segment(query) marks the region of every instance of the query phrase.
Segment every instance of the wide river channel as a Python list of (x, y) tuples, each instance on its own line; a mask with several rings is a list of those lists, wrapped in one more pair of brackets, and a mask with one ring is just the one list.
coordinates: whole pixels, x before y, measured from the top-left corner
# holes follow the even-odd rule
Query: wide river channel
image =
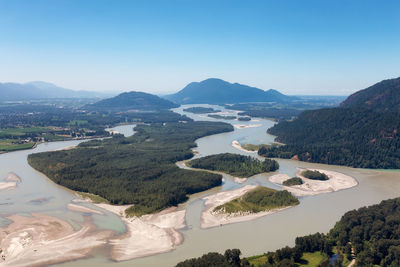
[[(274, 173), (257, 175), (250, 178), (243, 184), (236, 183), (227, 176), (222, 186), (191, 196), (189, 200), (179, 207), (187, 210), (186, 219), (187, 227), (182, 230), (184, 242), (171, 252), (156, 255), (124, 262), (114, 262), (107, 259), (108, 247), (96, 250), (86, 259), (56, 265), (59, 266), (120, 266), (173, 266), (179, 261), (213, 251), (223, 252), (226, 248), (239, 248), (245, 256), (256, 255), (288, 245), (293, 245), (295, 237), (317, 232), (327, 232), (346, 211), (364, 206), (378, 203), (382, 200), (400, 196), (400, 171), (359, 169), (278, 159), (280, 170)], [(284, 173), (293, 176), (297, 171), (296, 167), (306, 167), (338, 171), (353, 177), (359, 182), (358, 186), (346, 190), (314, 196), (300, 198), (300, 205), (292, 208), (251, 221), (207, 229), (200, 229), (200, 217), (204, 202), (201, 197), (223, 190), (228, 190), (248, 184), (259, 184), (274, 188), (278, 188), (267, 180), (271, 174)], [(14, 190), (0, 191), (0, 226), (10, 223), (5, 217), (11, 213), (27, 214), (34, 212), (41, 212), (67, 220), (74, 226), (83, 221), (82, 213), (70, 211), (66, 207), (75, 197), (73, 192), (57, 185), (29, 166), (27, 162), (27, 155), (38, 152), (51, 151), (79, 144), (83, 141), (65, 141), (61, 142), (44, 143), (31, 150), (19, 151), (0, 155), (0, 179), (5, 178), (9, 172), (14, 172), (21, 177), (22, 183)], [(208, 136), (197, 140), (196, 157), (227, 152), (258, 156), (254, 153), (247, 153), (232, 147), (232, 142), (259, 144), (263, 143), (268, 144), (273, 142), (274, 137), (266, 133), (267, 129), (274, 125), (273, 121), (256, 118), (248, 122), (234, 120), (228, 121), (210, 118), (203, 114), (199, 115), (183, 112), (185, 106), (173, 110), (197, 120), (224, 121), (237, 126), (233, 132)], [(103, 215), (90, 215), (99, 229), (110, 229), (121, 233), (125, 231), (125, 226), (117, 216), (107, 212)], [(133, 135), (133, 124), (112, 128), (126, 135)], [(233, 114), (237, 113), (217, 106), (211, 106), (222, 111), (222, 114)], [(88, 207), (98, 209), (87, 202)], [(210, 105), (195, 105), (208, 107)]]

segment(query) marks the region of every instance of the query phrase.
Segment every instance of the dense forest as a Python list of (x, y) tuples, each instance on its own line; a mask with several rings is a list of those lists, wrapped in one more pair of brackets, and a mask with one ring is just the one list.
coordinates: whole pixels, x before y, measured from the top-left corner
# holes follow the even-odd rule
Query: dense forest
[(200, 114), (213, 113), (219, 112), (222, 110), (217, 110), (213, 108), (201, 107), (192, 107), (184, 109), (183, 110), (183, 111), (192, 113), (196, 114)]
[(278, 136), (277, 141), (287, 144), (283, 146), (266, 148), (266, 147), (260, 149), (259, 154), (267, 157), (294, 158), (305, 161), (329, 164), (345, 165), (353, 167), (395, 169), (400, 168), (400, 115), (397, 113), (389, 112), (381, 113), (366, 109), (334, 108), (336, 109), (323, 109), (303, 112), (296, 120), (281, 122), (268, 130), (269, 133)]
[(263, 211), (271, 210), (285, 207), (297, 205), (299, 204), (299, 200), (286, 190), (280, 191), (265, 187), (260, 186), (251, 190), (242, 196), (233, 200), (216, 207), (213, 211), (218, 212), (229, 213), (248, 212), (255, 213)]
[(237, 118), (236, 116), (224, 115), (212, 114), (208, 114), (208, 118), (209, 117), (217, 119), (232, 120), (236, 119)]
[[(337, 258), (336, 267), (347, 266), (353, 258), (354, 251), (356, 261), (355, 266), (362, 267), (372, 267), (376, 266), (391, 267), (396, 267), (400, 266), (400, 198), (383, 201), (379, 204), (350, 211), (345, 214), (334, 226), (327, 235), (318, 233), (306, 236), (296, 238), (294, 247), (286, 247), (279, 249), (274, 252), (268, 252), (262, 255), (240, 260), (236, 258), (235, 263), (221, 266), (249, 266), (252, 264), (259, 267), (264, 266), (268, 267), (277, 266), (312, 266), (307, 264), (307, 258), (321, 256), (321, 262), (314, 266), (330, 266), (329, 257), (336, 253)], [(177, 265), (182, 267), (199, 266), (216, 266), (217, 259), (222, 260), (224, 255), (216, 253), (209, 253), (200, 258), (185, 261)]]
[(243, 117), (238, 117), (238, 121), (251, 121), (251, 117), (245, 116), (241, 116)]
[(225, 153), (220, 154), (212, 155), (192, 160), (187, 163), (187, 165), (193, 168), (207, 169), (208, 170), (223, 172), (229, 174), (233, 176), (242, 177), (249, 177), (261, 173), (274, 171), (279, 169), (279, 165), (277, 161), (269, 159), (265, 159), (263, 162), (250, 156), (245, 156), (237, 154)]
[(285, 186), (289, 186), (300, 185), (304, 183), (302, 179), (298, 177), (293, 177), (291, 178), (290, 178), (282, 182), (284, 183), (281, 183)]
[(221, 175), (204, 172), (184, 170), (177, 167), (175, 162), (193, 157), (191, 150), (195, 145), (194, 141), (200, 137), (234, 130), (231, 125), (218, 122), (187, 122), (185, 123), (169, 123), (146, 125), (139, 125), (135, 128), (136, 134), (131, 137), (126, 138), (121, 135), (117, 135), (110, 139), (96, 140), (82, 143), (75, 149), (34, 154), (29, 156), (28, 161), (34, 168), (42, 172), (55, 182), (74, 190), (96, 194), (108, 200), (113, 204), (135, 204), (127, 211), (131, 214), (139, 215), (154, 212), (181, 203), (187, 199), (187, 195), (208, 189), (221, 184)]
[(301, 174), (303, 176), (306, 178), (313, 180), (317, 180), (324, 181), (328, 180), (330, 178), (324, 173), (320, 172), (316, 170), (304, 170), (306, 171), (302, 171)]
[(133, 91), (129, 92), (122, 93), (117, 96), (99, 101), (93, 104), (87, 105), (86, 104), (85, 109), (92, 110), (101, 111), (116, 112), (138, 110), (142, 111), (146, 111), (165, 110), (180, 106), (168, 100), (159, 97), (155, 95), (142, 92), (137, 92)]
[(380, 112), (400, 112), (400, 76), (399, 78), (393, 79), (384, 80), (378, 83), (363, 90), (358, 91), (347, 98), (340, 106), (347, 108), (356, 108), (354, 107), (371, 109)]
[(259, 154), (269, 157), (292, 158), (304, 161), (352, 166), (352, 167), (394, 169), (400, 168), (400, 108), (400, 78), (390, 80), (386, 80), (358, 92), (352, 95), (342, 103), (340, 108), (314, 110), (301, 113), (296, 120), (281, 122), (268, 130), (270, 134), (277, 135), (277, 141), (287, 144), (285, 146), (259, 149)]

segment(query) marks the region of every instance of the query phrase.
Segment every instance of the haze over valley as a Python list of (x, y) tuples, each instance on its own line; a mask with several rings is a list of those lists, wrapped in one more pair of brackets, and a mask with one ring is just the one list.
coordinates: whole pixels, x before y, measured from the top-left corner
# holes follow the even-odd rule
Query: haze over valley
[(1, 50), (0, 83), (0, 266), (100, 266), (257, 267), (400, 266), (400, 76), (398, 3), (369, 1), (334, 2), (316, 1), (127, 1), (22, 1), (0, 1)]

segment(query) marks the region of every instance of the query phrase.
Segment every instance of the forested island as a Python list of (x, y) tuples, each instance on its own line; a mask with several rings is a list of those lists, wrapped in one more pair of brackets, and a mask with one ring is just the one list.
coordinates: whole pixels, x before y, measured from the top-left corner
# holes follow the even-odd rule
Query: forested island
[(324, 173), (320, 172), (316, 170), (305, 170), (301, 172), (301, 175), (305, 177), (306, 178), (313, 180), (317, 180), (324, 181), (328, 180), (330, 178)]
[(228, 202), (214, 208), (213, 212), (220, 213), (236, 214), (239, 213), (254, 213), (271, 210), (297, 205), (299, 204), (299, 200), (286, 190), (280, 191), (265, 187), (258, 186), (240, 197)]
[(240, 116), (242, 117), (238, 117), (238, 121), (251, 121), (251, 117), (247, 116)]
[(301, 178), (297, 177), (294, 177), (290, 178), (282, 182), (283, 185), (285, 186), (289, 186), (300, 185), (304, 183)]
[(311, 162), (342, 165), (365, 168), (400, 169), (400, 132), (400, 111), (399, 107), (400, 91), (400, 78), (380, 82), (349, 97), (339, 108), (305, 111), (295, 120), (281, 122), (268, 130), (268, 133), (278, 136), (276, 140), (287, 145), (278, 147), (264, 148), (259, 149), (259, 155), (270, 157), (291, 158)]
[[(379, 204), (350, 211), (345, 214), (326, 235), (319, 233), (296, 238), (294, 247), (286, 247), (279, 249), (274, 252), (267, 252), (263, 255), (240, 259), (240, 250), (230, 249), (223, 255), (216, 253), (208, 253), (200, 258), (187, 260), (176, 265), (180, 267), (201, 266), (225, 266), (229, 267), (246, 266), (264, 266), (269, 267), (282, 266), (329, 266), (329, 258), (336, 253), (337, 262), (335, 266), (346, 266), (352, 261), (354, 252), (356, 266), (376, 266), (391, 267), (400, 266), (400, 235), (398, 234), (400, 226), (400, 198), (383, 201)], [(233, 251), (234, 257), (231, 256)]]
[(274, 160), (268, 159), (261, 161), (250, 156), (245, 156), (237, 154), (225, 153), (220, 154), (212, 155), (192, 160), (186, 163), (187, 165), (193, 168), (196, 168), (209, 170), (223, 172), (229, 174), (233, 176), (242, 177), (249, 177), (260, 173), (276, 171), (279, 167), (278, 162)]
[(29, 155), (28, 160), (31, 166), (43, 173), (55, 182), (76, 191), (86, 192), (101, 196), (114, 204), (134, 204), (127, 212), (131, 215), (138, 215), (155, 212), (181, 203), (187, 199), (187, 195), (212, 188), (221, 184), (221, 175), (205, 172), (185, 170), (176, 167), (175, 162), (188, 159), (194, 156), (190, 149), (195, 147), (195, 139), (205, 136), (234, 130), (231, 125), (219, 122), (206, 122), (169, 123), (146, 125), (140, 125), (135, 128), (136, 134), (128, 138), (118, 135), (110, 139), (96, 140), (82, 143), (75, 149), (41, 153)]
[(183, 111), (192, 113), (196, 114), (200, 114), (213, 113), (219, 112), (222, 110), (217, 110), (213, 108), (199, 107), (192, 107), (184, 109), (183, 110)]
[(209, 114), (208, 117), (209, 117), (217, 119), (232, 120), (233, 120), (237, 118), (236, 116), (224, 115), (213, 114)]

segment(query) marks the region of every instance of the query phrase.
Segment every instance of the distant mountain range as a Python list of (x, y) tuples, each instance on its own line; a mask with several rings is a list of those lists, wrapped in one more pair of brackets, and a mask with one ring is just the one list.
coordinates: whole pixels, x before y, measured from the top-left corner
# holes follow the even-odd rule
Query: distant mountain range
[(249, 102), (287, 102), (296, 99), (295, 97), (285, 95), (273, 89), (265, 91), (261, 89), (236, 83), (230, 83), (220, 79), (211, 78), (200, 82), (192, 82), (178, 92), (174, 94), (163, 96), (167, 99), (179, 104), (225, 104), (232, 103), (230, 104)]
[(277, 140), (288, 145), (259, 151), (263, 156), (272, 157), (292, 158), (305, 161), (331, 164), (346, 165), (354, 167), (371, 168), (400, 169), (400, 78), (385, 80), (358, 92), (350, 96), (337, 108), (303, 111), (296, 120), (282, 122), (269, 129), (269, 133), (278, 136)]
[(110, 98), (101, 100), (93, 104), (85, 106), (88, 110), (110, 111), (147, 111), (168, 109), (178, 107), (179, 105), (167, 100), (154, 95), (142, 92), (137, 92), (134, 91), (122, 93), (117, 96)]
[(0, 83), (0, 101), (9, 101), (32, 100), (38, 99), (57, 98), (102, 98), (111, 96), (111, 94), (87, 91), (77, 91), (60, 87), (56, 85), (49, 83), (40, 81), (36, 81), (23, 84), (15, 83)]

